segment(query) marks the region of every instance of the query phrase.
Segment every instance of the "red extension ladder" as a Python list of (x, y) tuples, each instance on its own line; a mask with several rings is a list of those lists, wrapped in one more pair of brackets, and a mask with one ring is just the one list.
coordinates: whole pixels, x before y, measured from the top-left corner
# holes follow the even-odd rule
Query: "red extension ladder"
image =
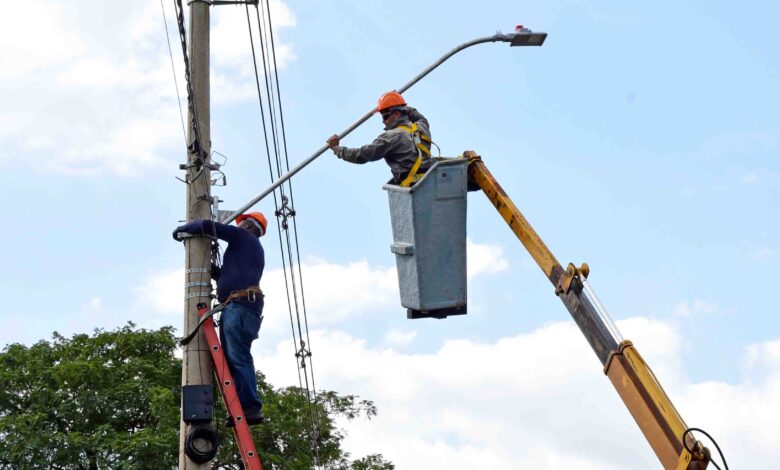
[[(205, 319), (201, 327), (206, 338), (212, 358), (215, 373), (217, 377), (222, 396), (229, 416), (233, 418), (233, 429), (245, 470), (263, 470), (248, 424), (244, 418), (244, 413), (237, 394), (228, 365), (215, 328), (213, 318), (209, 317)], [(208, 306), (200, 303), (198, 312), (201, 319), (209, 310)]]

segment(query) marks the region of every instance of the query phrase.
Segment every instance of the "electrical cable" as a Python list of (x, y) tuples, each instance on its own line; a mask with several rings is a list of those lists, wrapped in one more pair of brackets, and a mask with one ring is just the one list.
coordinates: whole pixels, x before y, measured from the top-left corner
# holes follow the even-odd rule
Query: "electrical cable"
[[(275, 45), (269, 1), (266, 0), (266, 8), (267, 12), (270, 38), (276, 84), (277, 100), (278, 100), (282, 139), (287, 171), (289, 172), (290, 168), (289, 158), (283, 112), (281, 101), (280, 88), (278, 74), (278, 66), (275, 51)], [(297, 220), (294, 216), (293, 221), (293, 230), (295, 238), (296, 255), (301, 289), (301, 297), (307, 340), (310, 344), (308, 323), (302, 272), (301, 267), (297, 228)], [(310, 363), (312, 378), (312, 385), (315, 395), (315, 406), (316, 404), (316, 387), (314, 384), (314, 375), (313, 364), (310, 358)], [(290, 202), (295, 208), (292, 186), (292, 179), (288, 183), (290, 191)]]
[[(185, 69), (185, 78), (187, 89), (188, 108), (191, 116), (191, 129), (196, 137), (187, 146), (188, 151), (194, 156), (193, 160), (198, 170), (195, 177), (186, 182), (191, 183), (201, 176), (205, 176), (206, 168), (204, 160), (204, 155), (198, 117), (196, 100), (192, 84), (187, 47), (186, 34), (183, 10), (181, 0), (175, 0), (174, 6), (176, 11), (177, 21)], [(195, 201), (209, 201), (211, 218), (214, 221), (214, 209), (209, 190), (211, 186), (207, 185), (205, 194), (196, 194)], [(216, 233), (214, 233), (211, 249), (206, 251), (206, 257), (210, 256), (212, 262), (219, 261), (219, 249), (216, 245)], [(200, 353), (205, 350), (199, 347), (194, 351), (199, 351), (196, 355), (200, 380), (200, 384), (205, 382)], [(199, 282), (210, 282), (210, 272), (200, 273)], [(191, 266), (191, 253), (187, 255), (187, 266)], [(207, 264), (207, 258), (202, 261), (201, 265)], [(192, 347), (188, 349), (189, 353), (193, 351)], [(189, 382), (188, 377), (185, 382)]]
[[(278, 73), (278, 63), (276, 59), (275, 48), (275, 44), (270, 7), (270, 2), (266, 0), (265, 5), (265, 9), (268, 22), (268, 26), (267, 31), (270, 38), (271, 52), (270, 54), (273, 61), (273, 69), (276, 86), (275, 86), (279, 115), (281, 134), (287, 173), (290, 169), (289, 158), (280, 89)], [(293, 216), (293, 231), (295, 243), (296, 259), (296, 263), (298, 267), (298, 275), (301, 293), (301, 301), (303, 312), (305, 330), (307, 343), (311, 345), (309, 333), (307, 311), (306, 306), (302, 271), (300, 260), (300, 254), (297, 229), (297, 219)], [(320, 421), (319, 410), (314, 374), (313, 360), (310, 351), (304, 359), (308, 358), (315, 415), (316, 420), (318, 424), (315, 429), (319, 438), (319, 425)], [(288, 184), (290, 197), (290, 203), (294, 208), (294, 199), (292, 185), (292, 180), (288, 180)], [(288, 238), (288, 254), (292, 258), (292, 251), (289, 245), (289, 236)], [(299, 335), (302, 335), (299, 325)]]
[[(301, 299), (305, 309), (300, 268), (300, 256), (297, 241), (297, 225), (295, 221), (295, 212), (289, 208), (284, 185), (280, 185), (279, 191), (282, 202), (280, 209), (276, 192), (274, 190), (274, 203), (276, 212), (282, 263), (293, 341), (297, 357), (301, 357), (301, 367), (297, 367), (300, 390), (304, 391), (304, 381), (305, 386), (308, 414), (312, 429), (312, 449), (315, 454), (315, 467), (321, 460), (319, 454), (319, 426), (320, 420), (313, 375), (313, 370), (310, 351), (306, 349), (300, 317), (300, 306), (298, 302), (298, 284), (301, 283)], [(272, 144), (277, 178), (282, 174), (282, 157), (280, 147), (280, 136), (284, 145), (285, 159), (289, 170), (289, 159), (286, 152), (286, 140), (278, 79), (278, 72), (275, 76), (276, 84), (270, 77), (270, 63), (272, 59), (276, 68), (275, 51), (271, 29), (270, 9), (266, 3), (269, 27), (265, 27), (265, 20), (260, 17), (260, 9), (256, 4), (256, 17), (259, 31), (260, 49), (263, 65), (265, 90), (267, 99), (264, 106), (262, 95), (251, 23), (247, 6), (247, 22), (250, 33), (250, 44), (252, 51), (255, 76), (268, 164), (271, 181), (274, 181), (274, 170), (271, 158), (270, 140)], [(295, 232), (295, 244), (298, 263), (298, 281), (294, 267), (292, 243), (286, 219), (292, 215)], [(271, 35), (270, 48), (266, 46), (265, 32)], [(292, 188), (288, 180), (288, 187), (292, 202)], [(306, 318), (306, 339), (309, 340), (308, 331), (308, 323)], [(270, 115), (267, 123), (265, 118), (266, 111)], [(292, 319), (294, 306), (296, 319)], [(302, 378), (300, 368), (305, 370)], [(309, 378), (309, 372), (312, 373), (311, 384)], [(282, 238), (283, 229), (285, 233), (284, 242)], [(279, 105), (279, 115), (275, 112)], [(288, 274), (287, 265), (288, 261), (290, 269)], [(308, 368), (306, 364), (307, 358), (309, 362)], [(297, 335), (295, 326), (297, 322)]]
[[(269, 174), (271, 181), (274, 182), (273, 166), (271, 160), (271, 152), (268, 143), (268, 133), (265, 118), (264, 106), (260, 89), (259, 74), (257, 67), (257, 63), (248, 5), (246, 6), (247, 22), (249, 31), (250, 43), (253, 58), (253, 62), (260, 110), (261, 121), (268, 164)], [(288, 294), (287, 298), (288, 308), (293, 336), (294, 349), (297, 350), (292, 314), (292, 307)], [(286, 290), (289, 292), (286, 263), (284, 256), (282, 256), (282, 264)], [(280, 220), (277, 217), (277, 232), (279, 239), (279, 245), (282, 246), (282, 229)], [(275, 208), (278, 212), (279, 205), (276, 192), (274, 190), (273, 195)], [(298, 369), (299, 386), (303, 389), (303, 380)]]
[[(695, 452), (693, 450), (688, 448), (686, 438), (689, 433), (695, 432), (699, 432), (705, 435), (714, 445), (716, 449), (725, 468), (723, 470), (727, 470), (730, 470), (724, 456), (719, 446), (713, 437), (708, 433), (702, 429), (698, 428), (692, 427), (687, 429), (683, 434), (682, 438), (683, 444), (685, 448), (689, 453), (693, 454)], [(714, 461), (710, 461), (718, 470), (722, 470), (718, 465)]]
[(176, 92), (180, 115), (181, 123), (185, 145), (187, 147), (186, 127), (185, 125), (178, 84), (176, 77), (176, 73), (170, 39), (167, 18), (164, 6), (164, 0), (160, 0), (167, 42), (172, 68), (175, 88)]
[(185, 73), (185, 77), (188, 101), (188, 106), (191, 116), (191, 129), (194, 131), (195, 137), (192, 142), (188, 144), (188, 150), (195, 155), (195, 161), (198, 166), (203, 164), (203, 153), (201, 136), (197, 109), (197, 105), (191, 79), (190, 64), (187, 49), (186, 33), (185, 29), (183, 8), (181, 0), (175, 0), (174, 4), (177, 17), (177, 22), (182, 50)]
[[(275, 43), (273, 32), (272, 21), (269, 2), (266, 0), (265, 5), (265, 11), (268, 22), (268, 27), (264, 28), (269, 37), (270, 50), (267, 54), (269, 57), (269, 62), (273, 61), (274, 80), (268, 80), (270, 83), (270, 89), (276, 91), (276, 102), (278, 106), (279, 114), (279, 127), (281, 130), (283, 149), (287, 171), (289, 171), (289, 155), (287, 149), (286, 132), (284, 123), (283, 110), (281, 102), (280, 88), (278, 74), (278, 65), (275, 52)], [(293, 230), (295, 242), (296, 254), (296, 263), (298, 267), (298, 275), (301, 292), (301, 303), (303, 308), (304, 320), (306, 335), (306, 340), (310, 345), (307, 314), (305, 303), (305, 296), (303, 288), (303, 282), (297, 231), (297, 222), (295, 217), (293, 217)], [(316, 393), (316, 388), (314, 384), (314, 380), (313, 361), (308, 353), (309, 367), (311, 371), (312, 387), (315, 405), (317, 404)], [(289, 188), (290, 198), (290, 203), (294, 206), (294, 200), (291, 180), (288, 180), (287, 184)], [(280, 132), (275, 132), (275, 141), (278, 146)], [(292, 252), (288, 238), (288, 253), (291, 258)], [(273, 106), (274, 100), (273, 94), (271, 91), (270, 101)], [(299, 311), (297, 303), (297, 295), (295, 295), (296, 305), (296, 312)], [(319, 414), (319, 409), (315, 406), (316, 413)], [(264, 20), (258, 24), (266, 25)], [(270, 64), (264, 70), (270, 70)], [(277, 146), (277, 154), (281, 154)], [(293, 289), (296, 289), (295, 283), (293, 283)], [(292, 273), (292, 278), (294, 282), (294, 273)], [(261, 34), (261, 43), (263, 42), (263, 38)], [(299, 335), (301, 330), (299, 324)], [(279, 174), (281, 177), (281, 170)]]

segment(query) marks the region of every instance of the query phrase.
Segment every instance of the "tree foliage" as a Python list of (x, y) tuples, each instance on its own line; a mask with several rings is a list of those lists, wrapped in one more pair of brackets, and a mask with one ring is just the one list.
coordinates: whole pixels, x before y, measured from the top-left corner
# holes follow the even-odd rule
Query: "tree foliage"
[[(31, 346), (11, 344), (0, 353), (0, 469), (66, 469), (82, 470), (123, 469), (173, 469), (178, 465), (181, 360), (175, 357), (176, 343), (171, 326), (155, 330), (139, 329), (129, 322), (125, 327), (111, 331), (95, 330), (94, 335), (78, 334), (68, 339), (55, 332), (51, 341), (41, 341)], [(316, 400), (297, 387), (274, 388), (258, 372), (258, 381), (268, 423), (251, 428), (265, 469), (310, 469), (316, 465), (335, 470), (391, 470), (395, 467), (378, 453), (354, 460), (340, 447), (345, 433), (334, 424), (337, 417), (349, 419), (375, 416), (376, 408), (372, 402), (328, 391), (318, 394)], [(222, 441), (214, 468), (240, 469), (232, 432), (223, 426), (225, 411), (220, 401), (215, 408), (215, 425)]]
[[(288, 387), (276, 389), (269, 385), (262, 374), (258, 373), (258, 383), (264, 403), (263, 410), (268, 420), (264, 425), (252, 427), (254, 441), (261, 455), (264, 470), (308, 470), (316, 467), (337, 470), (393, 470), (394, 466), (378, 453), (350, 462), (350, 455), (340, 447), (345, 433), (334, 424), (334, 418), (341, 417), (351, 420), (360, 417), (370, 418), (376, 415), (377, 409), (371, 401), (361, 400), (355, 395), (340, 395), (331, 391), (325, 391), (317, 394), (316, 399), (297, 387)], [(219, 432), (224, 441), (216, 461), (219, 468), (227, 470), (240, 469), (234, 447), (233, 435), (228, 432)], [(224, 417), (224, 408), (220, 402), (217, 409), (217, 415)], [(219, 418), (216, 422), (218, 427), (224, 420)]]

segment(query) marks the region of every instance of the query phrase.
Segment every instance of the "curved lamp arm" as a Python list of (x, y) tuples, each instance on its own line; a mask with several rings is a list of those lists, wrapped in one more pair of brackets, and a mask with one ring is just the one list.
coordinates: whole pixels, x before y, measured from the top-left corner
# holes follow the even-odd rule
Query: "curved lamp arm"
[[(519, 26), (513, 34), (503, 34), (499, 32), (494, 35), (475, 39), (462, 44), (448, 52), (396, 91), (402, 94), (440, 65), (458, 52), (475, 45), (490, 42), (508, 42), (512, 46), (541, 46), (548, 33), (534, 33), (530, 30)], [(223, 223), (230, 223), (238, 216), (256, 204), (313, 161), (328, 149), (327, 144), (319, 149), (287, 173), (275, 181), (272, 185), (235, 211), (219, 221)], [(365, 122), (377, 111), (373, 108), (337, 136), (342, 139)]]

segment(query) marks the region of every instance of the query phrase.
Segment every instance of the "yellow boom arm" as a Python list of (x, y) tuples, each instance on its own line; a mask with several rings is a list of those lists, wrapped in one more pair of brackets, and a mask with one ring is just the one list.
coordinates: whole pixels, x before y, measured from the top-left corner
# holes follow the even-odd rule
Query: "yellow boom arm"
[(688, 428), (682, 419), (650, 369), (631, 342), (622, 339), (587, 282), (589, 267), (584, 263), (579, 269), (570, 263), (565, 271), (557, 260), (485, 166), (480, 157), (470, 150), (463, 153), (469, 160), (469, 181), (483, 191), (553, 285), (555, 290), (604, 366), (604, 371), (610, 380), (651, 446), (665, 470), (705, 470), (710, 462), (710, 452), (689, 433), (685, 435)]

